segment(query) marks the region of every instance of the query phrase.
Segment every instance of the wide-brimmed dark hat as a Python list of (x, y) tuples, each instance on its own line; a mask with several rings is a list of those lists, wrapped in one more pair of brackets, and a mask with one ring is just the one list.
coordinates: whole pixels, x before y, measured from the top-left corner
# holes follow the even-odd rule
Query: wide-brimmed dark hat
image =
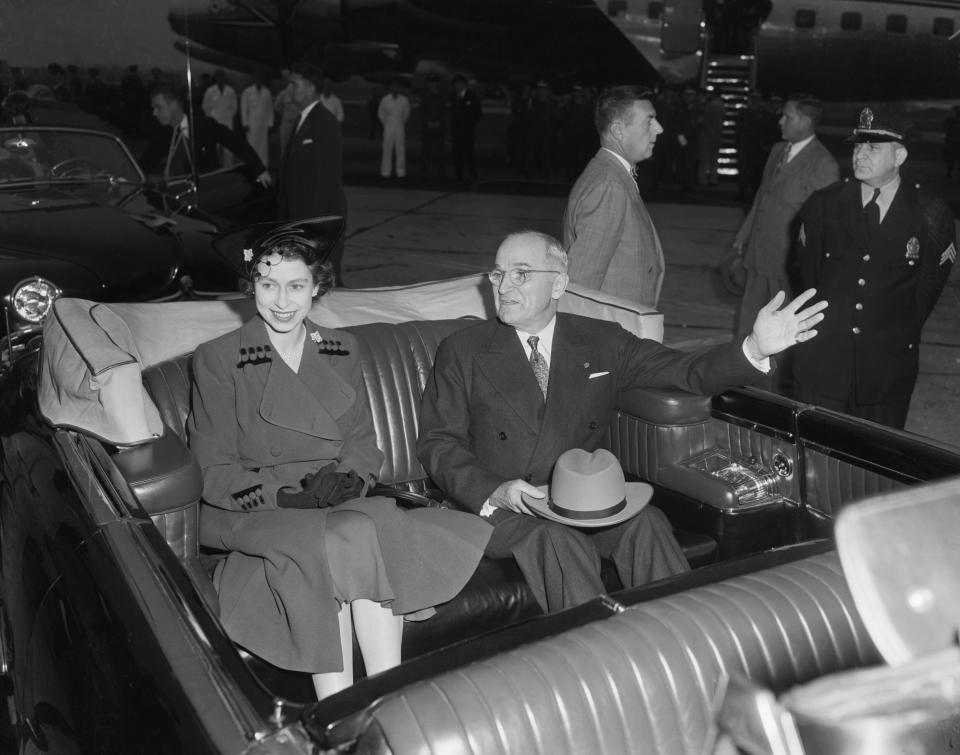
[(857, 126), (850, 137), (846, 141), (856, 143), (873, 143), (896, 142), (906, 144), (910, 138), (911, 124), (906, 118), (898, 114), (865, 106), (860, 112)]
[(622, 467), (617, 459), (610, 451), (603, 449), (591, 452), (581, 449), (572, 449), (563, 453), (556, 462), (550, 485), (537, 488), (545, 495), (539, 499), (527, 494), (522, 495), (523, 502), (540, 517), (581, 528), (596, 528), (614, 525), (636, 516), (647, 505), (654, 491), (647, 483), (626, 483)]
[(283, 241), (294, 241), (313, 250), (318, 262), (325, 262), (333, 249), (342, 238), (345, 228), (345, 219), (340, 216), (325, 216), (295, 221), (266, 222), (230, 229), (219, 234), (212, 241), (213, 248), (231, 267), (246, 277), (250, 277), (254, 261), (270, 248)]

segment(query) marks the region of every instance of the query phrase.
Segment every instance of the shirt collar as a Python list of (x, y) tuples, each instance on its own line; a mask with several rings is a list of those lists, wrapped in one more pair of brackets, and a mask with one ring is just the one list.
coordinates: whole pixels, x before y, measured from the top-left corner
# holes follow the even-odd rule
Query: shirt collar
[(875, 188), (880, 188), (880, 193), (877, 202), (883, 212), (889, 206), (894, 197), (901, 182), (901, 178), (898, 173), (893, 179), (886, 184), (880, 187), (871, 187), (864, 183), (860, 183), (862, 205), (866, 205), (873, 195)]
[(545, 358), (548, 364), (552, 350), (552, 344), (556, 322), (556, 316), (554, 315), (546, 326), (539, 333), (530, 333), (519, 329), (515, 329), (518, 337), (525, 350), (529, 353), (530, 349), (527, 339), (531, 336), (539, 337), (538, 350)]
[(791, 160), (814, 139), (815, 134), (812, 134), (808, 137), (800, 141), (790, 144), (788, 148), (788, 155)]
[(603, 149), (615, 157), (618, 161), (631, 176), (632, 178), (634, 175), (634, 166), (629, 163), (623, 156), (612, 150), (604, 146)]

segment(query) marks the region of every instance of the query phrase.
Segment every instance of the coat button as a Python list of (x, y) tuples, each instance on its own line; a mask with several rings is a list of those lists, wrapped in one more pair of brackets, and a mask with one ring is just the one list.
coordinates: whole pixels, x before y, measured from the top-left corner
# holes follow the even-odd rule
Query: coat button
[(913, 260), (909, 260), (908, 263), (909, 266), (913, 266), (915, 265), (915, 261)]
[(859, 327), (855, 326), (852, 329), (852, 333), (855, 334), (855, 335), (860, 334), (861, 331)]
[(862, 303), (857, 302), (855, 306), (855, 309), (859, 311), (863, 309), (863, 307)]
[(501, 441), (503, 441), (507, 439), (507, 434), (504, 432), (500, 432), (498, 436)]
[(858, 285), (861, 286), (861, 287), (866, 285), (866, 283), (865, 279), (861, 278), (858, 281)]
[(275, 457), (281, 456), (283, 452), (283, 448), (278, 446), (273, 446), (270, 450), (271, 455)]
[(524, 478), (524, 481), (528, 483), (530, 483), (532, 480), (532, 476), (531, 474), (527, 474)]
[(871, 257), (871, 255), (870, 254), (866, 254), (862, 256), (863, 261), (870, 261)]
[(824, 256), (826, 257), (824, 258), (830, 258), (830, 253), (828, 252), (826, 252)]
[(907, 349), (912, 349), (914, 348), (914, 344), (912, 342), (910, 345), (909, 343)]
[(599, 426), (597, 422), (595, 421), (591, 421), (588, 426), (590, 430), (596, 430)]

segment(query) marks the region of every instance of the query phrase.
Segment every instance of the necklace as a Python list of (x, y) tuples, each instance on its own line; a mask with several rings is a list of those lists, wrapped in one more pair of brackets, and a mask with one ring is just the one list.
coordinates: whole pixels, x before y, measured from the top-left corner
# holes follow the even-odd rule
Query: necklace
[(300, 362), (302, 355), (305, 339), (306, 330), (301, 325), (299, 336), (295, 344), (288, 348), (284, 348), (274, 343), (274, 348), (284, 361), (296, 372)]

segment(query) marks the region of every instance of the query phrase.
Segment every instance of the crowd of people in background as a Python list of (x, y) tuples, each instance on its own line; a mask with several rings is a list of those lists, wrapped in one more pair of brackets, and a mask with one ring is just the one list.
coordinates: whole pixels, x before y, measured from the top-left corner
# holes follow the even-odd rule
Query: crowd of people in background
[[(459, 74), (451, 77), (431, 74), (411, 80), (398, 78), (374, 88), (365, 107), (351, 111), (350, 118), (366, 117), (367, 124), (350, 124), (354, 133), (364, 134), (381, 145), (380, 176), (393, 179), (411, 175), (426, 179), (478, 180), (479, 174), (476, 143), (485, 101), (510, 110), (503, 138), (501, 161), (516, 178), (540, 181), (573, 182), (599, 147), (594, 111), (599, 88), (580, 82), (558, 86), (541, 78), (519, 86), (502, 85), (482, 91), (479, 84)], [(108, 122), (133, 139), (150, 138), (157, 125), (150, 113), (150, 93), (160, 85), (185, 86), (184, 74), (153, 68), (144, 72), (134, 63), (107, 79), (99, 69), (53, 63), (29, 74), (0, 60), (0, 96), (19, 88), (34, 97), (72, 105)], [(264, 164), (277, 169), (300, 110), (291, 97), (289, 68), (272, 77), (261, 68), (251, 76), (203, 71), (194, 75), (191, 90), (194, 109), (245, 136)], [(687, 89), (664, 89), (656, 94), (655, 107), (666, 132), (649, 167), (651, 197), (662, 191), (686, 191), (718, 183), (718, 160), (725, 115), (723, 101), (716, 93)], [(754, 95), (740, 113), (737, 138), (739, 158), (738, 199), (748, 201), (756, 190), (769, 149), (779, 138), (777, 121), (783, 100)], [(347, 114), (336, 83), (326, 77), (319, 102), (344, 126)], [(407, 167), (407, 150), (412, 146), (419, 157), (415, 165)], [(224, 166), (231, 165), (231, 154), (224, 149), (220, 156)]]

